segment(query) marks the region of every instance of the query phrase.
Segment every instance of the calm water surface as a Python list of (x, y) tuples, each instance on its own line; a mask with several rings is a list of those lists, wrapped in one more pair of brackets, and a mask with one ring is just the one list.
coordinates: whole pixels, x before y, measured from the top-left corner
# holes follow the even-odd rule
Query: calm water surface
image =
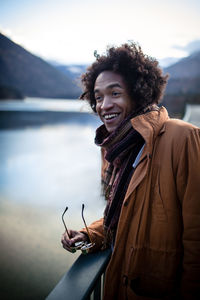
[[(81, 204), (85, 203), (85, 216), (87, 224), (101, 217), (105, 205), (104, 201), (100, 196), (100, 152), (93, 142), (95, 131), (98, 124), (90, 121), (90, 117), (88, 114), (88, 122), (83, 124), (80, 117), (77, 123), (68, 123), (66, 114), (66, 122), (39, 125), (18, 128), (0, 129), (0, 247), (1, 253), (0, 260), (1, 292), (1, 299), (43, 299), (50, 291), (79, 255), (67, 253), (60, 244), (60, 237), (64, 230), (61, 220), (61, 215), (66, 205), (69, 207), (66, 217), (66, 222), (69, 227), (76, 229), (83, 227), (81, 216)], [(70, 111), (80, 111), (80, 105), (76, 108), (68, 107), (67, 101), (62, 101), (56, 107), (56, 101), (52, 101), (49, 109), (46, 101), (46, 108), (39, 108), (40, 104), (30, 99), (35, 111), (47, 110), (56, 111)], [(31, 111), (30, 105), (27, 109), (24, 102), (24, 109), (17, 107), (16, 101), (13, 110), (18, 118), (17, 111)], [(12, 110), (12, 103), (7, 101), (7, 108), (5, 103), (3, 109), (0, 104), (0, 110)]]

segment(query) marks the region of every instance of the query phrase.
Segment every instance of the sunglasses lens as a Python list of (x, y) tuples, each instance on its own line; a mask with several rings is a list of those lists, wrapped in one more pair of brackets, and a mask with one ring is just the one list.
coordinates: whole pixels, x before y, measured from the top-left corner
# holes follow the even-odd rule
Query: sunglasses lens
[(83, 254), (87, 254), (89, 252), (89, 248), (90, 250), (93, 246), (94, 247), (95, 244), (93, 243), (87, 243), (89, 244), (85, 244), (85, 245), (81, 247), (81, 250)]
[(77, 250), (81, 248), (84, 244), (84, 242), (82, 241), (78, 242), (77, 241), (74, 245), (74, 248), (78, 249)]

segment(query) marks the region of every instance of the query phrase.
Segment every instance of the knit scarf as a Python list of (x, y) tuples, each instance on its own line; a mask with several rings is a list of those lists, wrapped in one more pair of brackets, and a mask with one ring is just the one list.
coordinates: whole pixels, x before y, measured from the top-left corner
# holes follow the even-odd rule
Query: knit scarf
[(134, 171), (133, 164), (140, 150), (144, 144), (144, 139), (132, 126), (131, 119), (136, 116), (150, 111), (159, 109), (154, 104), (146, 108), (136, 111), (127, 117), (117, 128), (114, 132), (110, 133), (107, 131), (105, 125), (101, 125), (96, 132), (95, 143), (99, 146), (103, 147), (106, 151), (105, 158), (109, 163), (108, 167), (102, 180), (102, 187), (104, 195), (107, 201), (107, 205), (104, 212), (104, 234), (105, 238), (103, 248), (114, 244), (115, 237), (119, 218), (123, 201), (132, 175)]

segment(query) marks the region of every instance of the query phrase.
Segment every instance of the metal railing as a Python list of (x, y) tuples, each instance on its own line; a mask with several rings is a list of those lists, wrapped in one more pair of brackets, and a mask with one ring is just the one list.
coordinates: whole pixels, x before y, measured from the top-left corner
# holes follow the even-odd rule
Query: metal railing
[(103, 288), (104, 274), (111, 255), (111, 249), (106, 250), (102, 251), (85, 255), (81, 254), (66, 274), (62, 278), (56, 286), (47, 297), (46, 300), (101, 300), (103, 295)]

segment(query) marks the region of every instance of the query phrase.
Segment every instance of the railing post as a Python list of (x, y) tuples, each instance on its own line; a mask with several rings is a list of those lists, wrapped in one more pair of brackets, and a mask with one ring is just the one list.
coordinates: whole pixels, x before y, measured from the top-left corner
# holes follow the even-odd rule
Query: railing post
[(101, 300), (101, 277), (99, 277), (99, 278), (94, 289), (94, 300)]

